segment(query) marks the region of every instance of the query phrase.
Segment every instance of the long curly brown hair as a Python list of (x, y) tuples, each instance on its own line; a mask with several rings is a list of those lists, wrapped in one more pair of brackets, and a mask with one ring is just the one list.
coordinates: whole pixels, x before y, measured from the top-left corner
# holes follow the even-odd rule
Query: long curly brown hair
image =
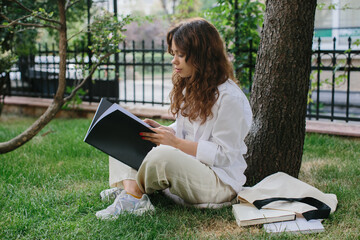
[(178, 50), (186, 54), (185, 61), (190, 63), (193, 67), (193, 71), (190, 77), (182, 78), (174, 71), (172, 78), (173, 88), (170, 94), (171, 103), (170, 110), (175, 115), (180, 114), (186, 117), (189, 117), (190, 121), (199, 120), (204, 123), (208, 117), (212, 117), (212, 108), (218, 98), (219, 92), (217, 87), (229, 79), (231, 79), (236, 82), (233, 71), (233, 67), (226, 54), (223, 41), (215, 27), (210, 23), (204, 19), (200, 18), (195, 18), (179, 24), (168, 32), (167, 36), (168, 52), (173, 55), (172, 50), (172, 46), (173, 40)]

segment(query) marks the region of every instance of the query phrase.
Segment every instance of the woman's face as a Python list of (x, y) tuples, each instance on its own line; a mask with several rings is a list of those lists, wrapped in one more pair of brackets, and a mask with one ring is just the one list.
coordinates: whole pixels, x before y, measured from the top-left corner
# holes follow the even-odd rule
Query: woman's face
[(186, 57), (185, 53), (181, 52), (178, 49), (175, 44), (174, 40), (173, 40), (171, 46), (172, 44), (173, 60), (170, 62), (173, 64), (175, 72), (179, 74), (182, 78), (190, 77), (191, 76), (193, 71), (193, 67), (190, 63), (185, 61)]

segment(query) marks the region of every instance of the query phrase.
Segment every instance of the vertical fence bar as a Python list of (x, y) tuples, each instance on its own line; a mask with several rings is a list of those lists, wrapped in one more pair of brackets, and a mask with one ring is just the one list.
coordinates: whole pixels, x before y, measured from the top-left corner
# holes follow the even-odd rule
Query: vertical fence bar
[[(312, 118), (312, 103), (311, 99), (310, 101), (308, 100), (307, 110), (308, 114), (308, 119), (311, 120)], [(311, 90), (312, 86), (312, 80), (310, 76), (309, 81), (309, 91)], [(308, 98), (312, 99), (312, 93), (311, 91), (310, 96), (308, 93)]]
[(25, 96), (29, 95), (30, 93), (24, 91), (24, 82), (28, 82), (30, 89), (29, 89), (31, 92), (31, 88), (34, 84), (32, 78), (30, 78), (29, 67), (24, 68), (26, 67), (24, 66), (28, 66), (33, 63), (29, 60), (33, 59), (31, 57), (31, 55), (33, 51), (30, 50), (30, 56), (19, 56), (18, 65), (18, 69), (20, 73), (20, 77), (19, 81), (16, 77), (15, 86), (16, 92), (24, 95)]
[[(33, 87), (37, 85), (35, 84), (42, 84), (38, 82), (37, 83), (35, 77), (37, 77), (33, 74), (35, 74), (35, 70), (36, 60), (35, 62), (36, 55), (40, 54), (38, 49), (31, 50), (32, 54), (29, 55), (26, 62), (28, 65), (30, 62), (30, 66), (32, 66), (33, 70), (31, 73), (29, 67), (26, 67), (26, 72), (28, 75), (28, 81), (32, 81), (32, 90), (36, 92), (35, 94), (38, 95), (39, 95), (39, 93), (35, 91), (39, 91)], [(27, 93), (27, 95), (33, 96), (34, 94), (32, 93)], [(38, 87), (41, 88), (41, 85)], [(30, 75), (30, 80), (29, 78)], [(41, 97), (41, 92), (40, 95)], [(23, 83), (22, 84), (23, 86)]]
[(238, 60), (241, 53), (240, 46), (240, 26), (239, 28), (240, 18), (238, 1), (238, 0), (231, 1), (231, 3), (234, 4), (233, 6), (235, 14), (234, 15), (234, 29), (235, 37), (234, 41), (236, 53), (235, 51), (235, 59), (234, 63), (235, 67), (235, 76), (236, 78), (240, 78), (240, 65)]
[[(106, 66), (104, 72), (104, 76), (107, 82), (108, 82), (112, 81), (110, 80), (110, 76), (109, 72), (110, 70), (109, 65), (111, 64), (110, 62), (110, 58), (111, 57), (107, 58), (106, 62)], [(117, 82), (116, 79), (112, 80), (116, 83)], [(117, 98), (116, 100), (118, 100)]]
[(165, 85), (164, 78), (165, 67), (164, 63), (165, 65), (164, 59), (165, 51), (164, 40), (162, 40), (162, 44), (161, 45), (162, 49), (161, 54), (161, 78), (162, 84), (161, 101), (163, 107), (164, 105), (164, 89)]
[[(87, 39), (88, 43), (87, 47), (88, 63), (88, 68), (90, 72), (92, 65), (92, 52), (89, 47), (90, 46), (92, 45), (91, 36), (90, 26), (91, 14), (90, 7), (91, 9), (91, 0), (87, 0), (87, 25), (88, 23), (87, 31), (88, 29), (87, 35)], [(88, 83), (89, 97), (89, 101), (92, 102), (93, 100), (93, 89), (92, 78), (91, 76), (88, 80), (87, 85)]]
[(74, 45), (74, 63), (73, 61), (74, 67), (74, 85), (75, 87), (78, 83), (77, 68), (78, 64), (77, 60), (78, 48), (76, 42)]
[(145, 43), (143, 39), (142, 42), (142, 65), (143, 63), (142, 72), (142, 96), (143, 102), (141, 103), (145, 104), (145, 65), (146, 67), (145, 60)]
[[(41, 44), (38, 44), (38, 48), (39, 48), (38, 52), (39, 58), (39, 69), (40, 69), (39, 73), (40, 81), (39, 80), (40, 84), (40, 87), (41, 97), (47, 97), (45, 96), (44, 95), (44, 84), (42, 68), (43, 68), (42, 63), (41, 53), (42, 54)], [(34, 72), (34, 76), (35, 80), (37, 80), (36, 67), (35, 69), (36, 61), (35, 59)]]
[(136, 69), (135, 65), (136, 67), (135, 52), (135, 42), (133, 39), (132, 44), (132, 48), (133, 64), (133, 99), (135, 104), (136, 102), (136, 76), (135, 72), (136, 74)]
[(117, 93), (117, 99), (115, 100), (119, 101), (120, 97), (120, 88), (119, 90), (120, 82), (120, 74), (119, 67), (120, 69), (119, 58), (119, 54), (117, 51), (114, 56), (115, 64), (115, 76), (113, 80), (115, 82), (116, 88), (115, 86), (115, 90)]
[[(106, 63), (106, 65), (104, 67), (104, 75), (105, 81), (109, 82), (111, 81), (110, 78), (109, 69), (110, 71), (109, 65), (111, 65), (110, 58), (111, 57), (107, 58)], [(114, 80), (116, 83), (115, 79)], [(115, 72), (115, 69), (114, 70)]]
[[(81, 43), (81, 67), (83, 68), (82, 75), (86, 75), (85, 66), (85, 44), (83, 40)], [(83, 85), (84, 88), (88, 90), (87, 86), (89, 86), (89, 82), (90, 80), (91, 79), (87, 80), (86, 84)], [(87, 96), (89, 96), (88, 93)], [(89, 100), (88, 98), (87, 100)]]
[(56, 67), (54, 66), (58, 66), (56, 64), (55, 58), (56, 56), (55, 45), (53, 42), (52, 47), (52, 57), (53, 55), (52, 61), (52, 65), (53, 67), (52, 74), (57, 77), (55, 78), (58, 79), (58, 74), (56, 70), (55, 71)]
[(320, 80), (321, 82), (320, 75), (321, 57), (320, 50), (321, 52), (321, 40), (319, 36), (318, 41), (318, 46), (317, 63), (317, 95), (316, 112), (316, 119), (319, 120), (319, 116), (320, 100)]
[(19, 57), (19, 58), (17, 62), (17, 66), (18, 72), (20, 72), (18, 76), (19, 76), (19, 78), (17, 77), (15, 78), (15, 82), (13, 87), (16, 89), (14, 91), (12, 87), (11, 88), (11, 92), (14, 92), (14, 94), (19, 91), (19, 79), (20, 77), (20, 82), (23, 82), (25, 77), (23, 73), (22, 62), (22, 57)]
[[(48, 72), (49, 66), (50, 65), (48, 59), (49, 53), (48, 55), (49, 51), (48, 53), (48, 46), (46, 42), (45, 44), (45, 55), (44, 59), (46, 59), (45, 62), (46, 69), (45, 72), (46, 82), (47, 92), (47, 96), (51, 96), (51, 87), (50, 89), (51, 80), (49, 80), (49, 76)], [(55, 59), (55, 56), (54, 57)], [(42, 72), (42, 69), (41, 70)]]
[(152, 104), (154, 107), (154, 94), (155, 96), (154, 89), (154, 83), (155, 85), (154, 78), (154, 63), (155, 65), (154, 56), (154, 40), (152, 40), (152, 57), (151, 62), (152, 62), (151, 66), (152, 76)]
[(124, 100), (126, 104), (127, 102), (127, 86), (126, 88), (127, 82), (127, 76), (126, 72), (127, 68), (126, 55), (126, 44), (124, 40), (123, 45), (123, 55), (124, 71), (123, 75), (124, 77)]
[[(347, 74), (347, 83), (346, 100), (346, 120), (344, 121), (348, 122), (349, 121), (349, 117), (350, 93), (350, 72), (352, 61), (351, 57), (351, 53), (352, 52), (348, 51), (346, 64), (347, 70), (346, 68)], [(348, 48), (350, 51), (351, 47), (351, 37), (349, 37), (348, 40)]]
[(335, 54), (336, 48), (336, 39), (334, 36), (333, 41), (333, 49), (332, 64), (333, 68), (332, 75), (332, 87), (331, 104), (331, 121), (335, 120), (334, 119), (334, 113), (335, 95), (335, 70), (334, 72), (336, 65), (336, 52)]

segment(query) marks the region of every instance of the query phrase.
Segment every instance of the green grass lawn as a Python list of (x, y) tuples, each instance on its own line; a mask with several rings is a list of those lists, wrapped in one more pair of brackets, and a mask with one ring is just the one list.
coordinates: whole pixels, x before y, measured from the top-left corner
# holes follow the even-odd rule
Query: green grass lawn
[[(339, 202), (337, 211), (324, 221), (325, 232), (317, 234), (303, 235), (272, 235), (265, 233), (261, 227), (257, 226), (241, 228), (236, 225), (230, 207), (217, 210), (188, 208), (176, 205), (159, 193), (151, 195), (151, 200), (156, 209), (156, 213), (152, 215), (148, 214), (140, 217), (125, 214), (114, 221), (103, 221), (96, 219), (95, 212), (106, 207), (111, 203), (101, 202), (99, 196), (101, 190), (108, 188), (108, 156), (82, 141), (91, 121), (90, 119), (55, 119), (48, 125), (31, 141), (15, 151), (0, 156), (0, 239), (359, 239), (360, 233), (359, 207), (360, 180), (360, 140), (356, 139), (313, 134), (307, 134), (305, 144), (303, 162), (299, 178), (325, 192), (337, 194)], [(0, 119), (0, 141), (8, 140), (31, 124), (35, 119), (3, 116)]]

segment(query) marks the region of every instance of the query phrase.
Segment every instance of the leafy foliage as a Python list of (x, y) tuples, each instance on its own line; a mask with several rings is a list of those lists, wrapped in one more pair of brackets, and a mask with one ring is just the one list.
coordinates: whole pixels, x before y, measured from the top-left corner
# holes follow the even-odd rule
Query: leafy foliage
[[(19, 7), (19, 5), (10, 0), (2, 0), (0, 11), (0, 25), (4, 25), (9, 24), (8, 20), (3, 17), (4, 16), (10, 19), (19, 19), (19, 22), (24, 23), (35, 23), (42, 24), (44, 21), (35, 17), (36, 16), (41, 16), (50, 19), (58, 19), (59, 15), (58, 8), (58, 4), (56, 0), (44, 0), (40, 1), (26, 0), (20, 0), (21, 4), (26, 8), (32, 11), (31, 13), (23, 8)], [(0, 30), (0, 44), (4, 50), (12, 50), (16, 49), (16, 54), (20, 56), (28, 55), (29, 53), (33, 52), (36, 47), (35, 42), (40, 30), (37, 28), (20, 26), (18, 25)], [(67, 10), (67, 16), (68, 26), (73, 26), (75, 22), (84, 22), (84, 18), (86, 17), (87, 5), (86, 1), (79, 1)], [(50, 35), (51, 36), (58, 40), (57, 31), (54, 29), (47, 29)], [(26, 19), (22, 17), (29, 15)]]
[(120, 51), (118, 44), (124, 40), (126, 36), (122, 33), (126, 31), (124, 27), (134, 19), (128, 15), (121, 19), (109, 13), (107, 13), (102, 16), (95, 17), (94, 21), (90, 27), (92, 33), (92, 39), (94, 44), (89, 47), (98, 59), (102, 54), (111, 52), (115, 53)]
[[(258, 1), (242, 0), (238, 0), (238, 5), (236, 6), (234, 0), (219, 0), (217, 5), (204, 13), (204, 17), (209, 19), (217, 28), (225, 41), (226, 47), (233, 56), (234, 60), (234, 67), (236, 70), (236, 75), (242, 86), (247, 87), (251, 84), (248, 79), (250, 74), (247, 69), (243, 68), (249, 58), (248, 53), (244, 53), (244, 50), (249, 48), (249, 41), (251, 41), (253, 49), (257, 49), (260, 39), (259, 30), (262, 25), (265, 5)], [(253, 58), (256, 59), (256, 53), (253, 53)]]
[[(62, 107), (62, 109), (75, 109), (79, 107), (79, 106), (82, 102), (82, 97), (86, 95), (87, 92), (81, 88), (75, 93), (75, 94), (73, 98), (69, 101), (65, 103)], [(75, 87), (66, 86), (66, 93), (69, 94), (73, 91)]]
[(7, 72), (9, 71), (12, 65), (16, 62), (17, 58), (15, 55), (14, 55), (9, 51), (3, 51), (1, 47), (0, 45), (0, 77), (2, 73)]
[(9, 72), (12, 65), (16, 62), (17, 58), (17, 57), (13, 55), (10, 51), (3, 51), (0, 45), (0, 115), (1, 117), (2, 110), (4, 103), (5, 96), (7, 93), (7, 88), (8, 88), (7, 84), (6, 73), (8, 73)]

